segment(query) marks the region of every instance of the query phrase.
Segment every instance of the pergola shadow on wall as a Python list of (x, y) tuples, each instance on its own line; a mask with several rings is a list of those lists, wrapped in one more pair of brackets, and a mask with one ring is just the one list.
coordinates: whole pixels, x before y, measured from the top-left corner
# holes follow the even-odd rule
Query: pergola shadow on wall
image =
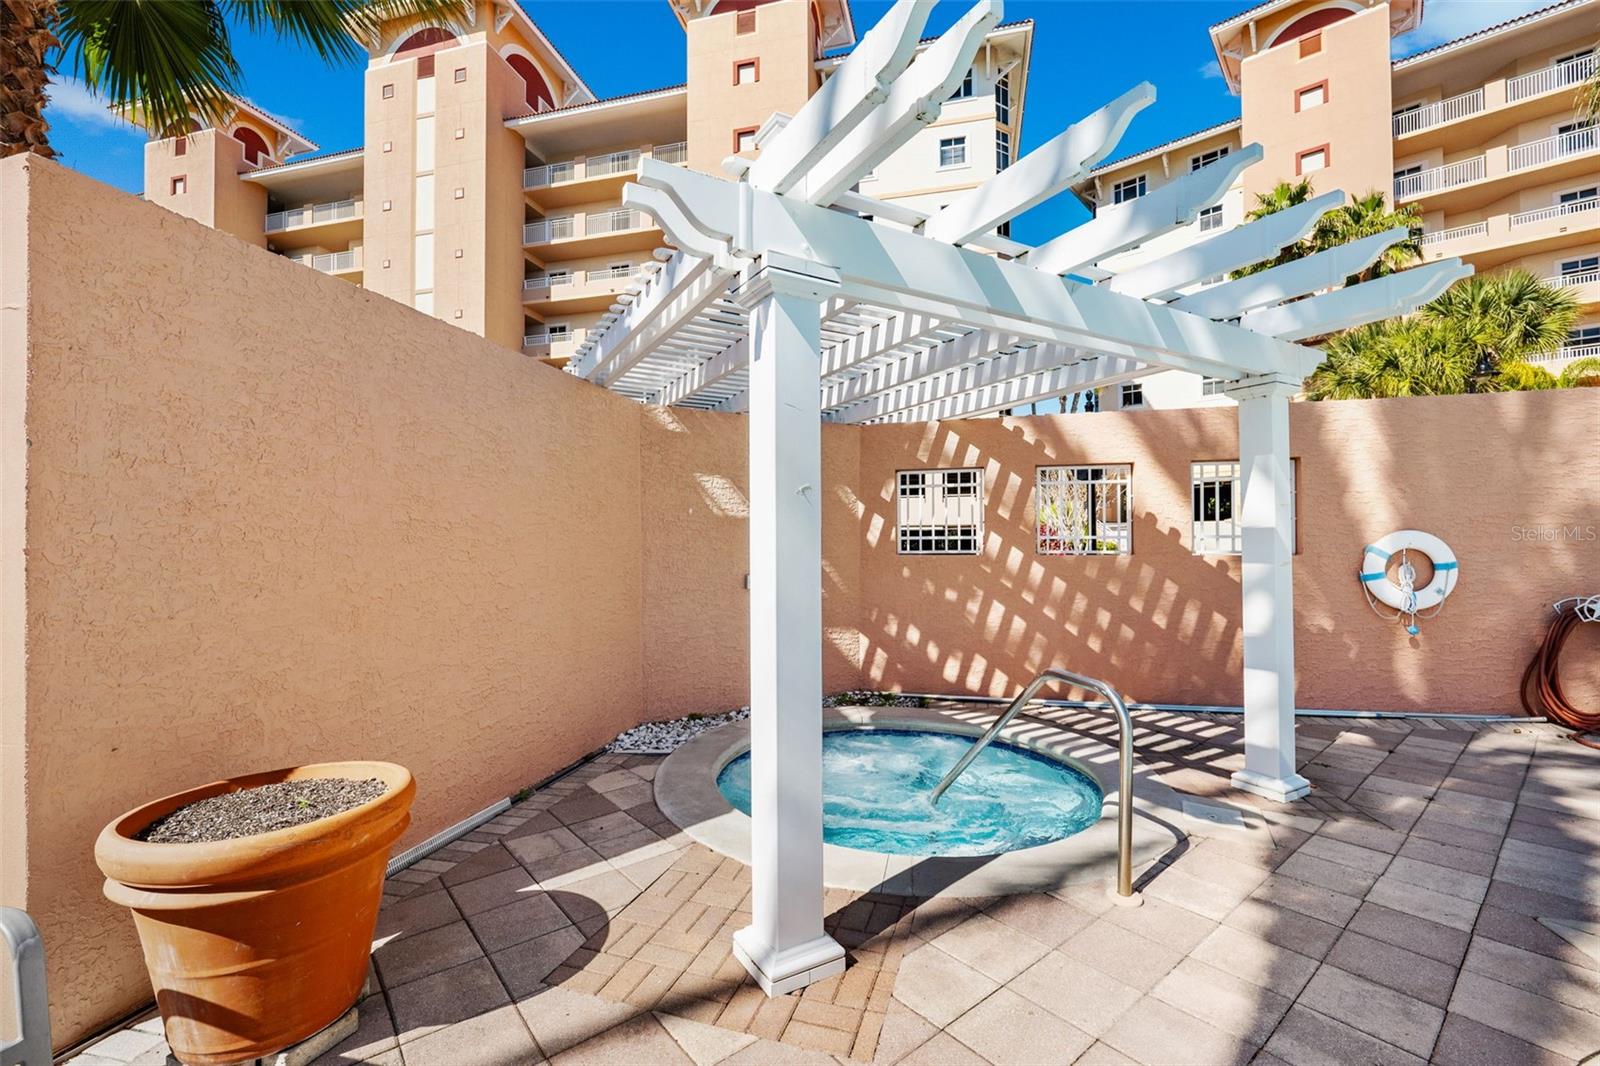
[(1295, 771), (1291, 507), (1288, 402), (1322, 355), (1295, 342), (1411, 310), (1471, 271), (1453, 259), (1355, 287), (1343, 283), (1408, 234), (1403, 227), (1243, 278), (1206, 287), (1205, 281), (1275, 256), (1344, 198), (1337, 191), (1119, 275), (1101, 265), (1110, 256), (1195, 221), (1262, 152), (1251, 145), (1035, 247), (999, 235), (1008, 220), (1065, 189), (1111, 152), (1135, 115), (1155, 100), (1154, 88), (1141, 83), (951, 204), (927, 215), (854, 192), (860, 179), (939, 116), (1001, 12), (1001, 0), (981, 0), (931, 45), (918, 45), (931, 3), (900, 0), (795, 116), (767, 123), (757, 160), (728, 159), (729, 181), (645, 159), (623, 202), (654, 217), (677, 247), (658, 252), (659, 266), (612, 307), (568, 369), (640, 402), (749, 413), (753, 920), (735, 939), (739, 958), (771, 994), (791, 990), (841, 971), (844, 951), (821, 930), (821, 421), (864, 424), (970, 418), (1176, 368), (1220, 379), (1238, 407), (1242, 491), (1243, 679), (1247, 754), (1234, 785), (1285, 802), (1310, 788)]

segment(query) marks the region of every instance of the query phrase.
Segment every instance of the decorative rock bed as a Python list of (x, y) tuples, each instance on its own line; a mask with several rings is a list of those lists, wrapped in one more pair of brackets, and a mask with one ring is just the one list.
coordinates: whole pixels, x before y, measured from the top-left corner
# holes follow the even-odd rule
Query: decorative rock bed
[[(746, 706), (728, 712), (712, 715), (693, 714), (673, 720), (641, 724), (623, 732), (604, 749), (609, 753), (643, 755), (667, 755), (706, 732), (749, 717), (750, 708)], [(825, 697), (822, 706), (826, 709), (853, 706), (923, 707), (927, 702), (921, 697), (885, 692), (854, 690)]]

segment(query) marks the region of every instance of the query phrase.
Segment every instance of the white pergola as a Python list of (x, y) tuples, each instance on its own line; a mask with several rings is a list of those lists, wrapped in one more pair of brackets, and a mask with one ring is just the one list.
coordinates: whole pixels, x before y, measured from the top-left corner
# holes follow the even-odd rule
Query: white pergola
[(1252, 145), (1034, 247), (995, 234), (1001, 224), (1067, 188), (1112, 151), (1135, 114), (1155, 100), (1152, 86), (1140, 84), (931, 216), (854, 192), (859, 179), (938, 117), (1001, 11), (1001, 0), (981, 0), (930, 46), (918, 46), (933, 0), (899, 0), (796, 116), (764, 128), (758, 160), (728, 159), (729, 180), (646, 159), (623, 201), (654, 216), (676, 246), (614, 306), (567, 369), (644, 403), (749, 413), (753, 920), (735, 939), (736, 954), (770, 994), (784, 993), (843, 970), (843, 950), (823, 930), (821, 759), (821, 422), (871, 423), (975, 417), (1176, 367), (1222, 379), (1238, 404), (1242, 490), (1245, 768), (1233, 776), (1235, 786), (1283, 802), (1303, 796), (1310, 786), (1295, 770), (1291, 503), (1288, 404), (1323, 354), (1296, 341), (1413, 310), (1471, 271), (1455, 259), (1348, 288), (1343, 283), (1408, 234), (1402, 228), (1195, 292), (1203, 280), (1274, 257), (1344, 198), (1336, 191), (1117, 275), (1100, 265), (1108, 257), (1195, 221), (1262, 152)]

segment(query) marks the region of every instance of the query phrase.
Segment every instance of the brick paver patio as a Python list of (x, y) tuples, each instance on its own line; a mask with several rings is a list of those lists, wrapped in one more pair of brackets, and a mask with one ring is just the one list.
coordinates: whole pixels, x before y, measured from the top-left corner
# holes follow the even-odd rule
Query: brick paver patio
[[(729, 940), (748, 914), (749, 870), (690, 841), (663, 817), (653, 801), (654, 758), (602, 755), (390, 881), (377, 935), (373, 990), (360, 1006), (360, 1030), (321, 1063), (448, 1064), (551, 1063), (803, 1063), (1352, 1064), (1570, 1065), (1600, 1050), (1600, 753), (1573, 744), (1551, 727), (1314, 718), (1300, 723), (1301, 770), (1317, 787), (1308, 800), (1280, 807), (1231, 790), (1227, 774), (1242, 762), (1237, 719), (1139, 713), (1138, 760), (1182, 793), (1240, 809), (1247, 828), (1196, 836), (1141, 876), (1142, 908), (1114, 907), (1098, 885), (1047, 895), (928, 900), (830, 890), (828, 928), (851, 953), (846, 974), (793, 995), (767, 1000), (730, 957)], [(75, 1061), (84, 1065), (163, 1061), (159, 1024), (145, 1022), (108, 1038)], [(1085, 712), (1049, 711), (1040, 716), (1106, 737), (1109, 723)]]

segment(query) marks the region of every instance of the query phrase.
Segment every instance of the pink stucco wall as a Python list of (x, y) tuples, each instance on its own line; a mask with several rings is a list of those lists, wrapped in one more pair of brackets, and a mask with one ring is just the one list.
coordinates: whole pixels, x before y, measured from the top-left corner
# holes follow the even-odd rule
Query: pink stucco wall
[[(35, 159), (0, 161), (0, 893), (39, 919), (49, 952), (56, 1040), (66, 1042), (149, 998), (130, 920), (102, 899), (90, 847), (102, 823), (137, 802), (215, 777), (309, 760), (386, 757), (411, 766), (420, 785), (410, 844), (563, 766), (638, 721), (747, 702), (745, 434), (741, 416), (643, 409), (453, 327)], [(1238, 703), (1237, 561), (1188, 551), (1188, 462), (1236, 456), (1233, 412), (1213, 409), (824, 430), (824, 685), (1003, 694), (1051, 661), (1109, 678), (1139, 700)], [(1295, 559), (1301, 705), (1512, 712), (1517, 678), (1556, 597), (1594, 590), (1600, 542), (1530, 540), (1516, 529), (1600, 524), (1600, 458), (1576, 428), (1600, 425), (1600, 391), (1294, 406), (1291, 428), (1299, 472), (1301, 554)], [(1037, 464), (1132, 462), (1136, 524), (1131, 557), (1063, 560), (1034, 554), (1031, 506)], [(1452, 543), (1462, 562), (1461, 588), (1416, 641), (1372, 617), (1353, 578), (1365, 541), (1406, 525), (1432, 530)], [(898, 557), (893, 548), (895, 469), (973, 464), (986, 470), (986, 543), (979, 557)], [(1579, 697), (1600, 699), (1600, 633), (1581, 634), (1569, 678)]]

